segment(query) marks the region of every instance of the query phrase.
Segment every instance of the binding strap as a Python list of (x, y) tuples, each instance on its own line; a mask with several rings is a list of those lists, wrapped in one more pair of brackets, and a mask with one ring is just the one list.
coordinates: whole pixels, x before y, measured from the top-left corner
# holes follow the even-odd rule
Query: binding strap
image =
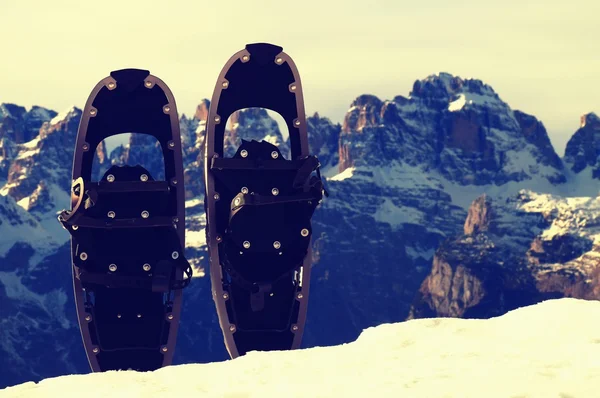
[[(193, 275), (193, 271), (188, 261), (184, 259), (181, 261), (175, 261), (163, 260), (158, 262), (154, 268), (152, 276), (139, 277), (102, 273), (94, 273), (81, 268), (76, 276), (83, 284), (101, 285), (111, 288), (133, 288), (151, 290), (155, 292), (163, 293), (172, 290), (179, 290), (188, 286)], [(180, 280), (171, 280), (173, 266), (182, 269), (187, 278)]]

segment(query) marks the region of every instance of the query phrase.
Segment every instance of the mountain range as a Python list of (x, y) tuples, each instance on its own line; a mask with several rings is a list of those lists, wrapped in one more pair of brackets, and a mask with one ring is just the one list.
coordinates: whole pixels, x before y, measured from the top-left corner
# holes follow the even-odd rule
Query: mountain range
[[(304, 347), (331, 345), (352, 341), (367, 327), (414, 318), (435, 317), (487, 318), (549, 298), (572, 297), (596, 300), (600, 298), (600, 197), (600, 118), (594, 113), (586, 113), (560, 157), (553, 147), (543, 124), (534, 116), (511, 108), (490, 86), (481, 81), (440, 73), (415, 82), (409, 95), (383, 100), (372, 95), (360, 95), (351, 104), (341, 125), (317, 114), (307, 117), (311, 153), (319, 157), (331, 196), (315, 211), (312, 283)], [(35, 106), (29, 110), (14, 104), (0, 104), (0, 370), (0, 387), (63, 374), (89, 372), (77, 324), (72, 289), (68, 235), (55, 219), (57, 211), (68, 207), (73, 149), (81, 112), (76, 106), (61, 113)], [(180, 117), (186, 189), (186, 254), (195, 268), (194, 282), (186, 289), (175, 363), (206, 362), (227, 359), (210, 291), (204, 230), (202, 146), (210, 101), (202, 99), (194, 115)], [(98, 178), (112, 164), (143, 164), (156, 179), (165, 171), (155, 140), (142, 134), (131, 134), (128, 143), (108, 151), (105, 142), (97, 147), (93, 174)], [(266, 139), (288, 152), (287, 134), (266, 109), (242, 109), (230, 117), (225, 140), (226, 153), (231, 154), (242, 139)]]

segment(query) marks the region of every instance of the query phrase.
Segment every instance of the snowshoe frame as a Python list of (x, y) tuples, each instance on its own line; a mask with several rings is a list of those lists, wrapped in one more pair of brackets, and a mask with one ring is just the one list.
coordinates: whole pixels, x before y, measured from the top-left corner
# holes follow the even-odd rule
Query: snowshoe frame
[[(181, 143), (177, 108), (173, 94), (165, 83), (145, 70), (124, 69), (113, 72), (97, 84), (89, 96), (82, 114), (77, 136), (72, 170), (71, 211), (63, 211), (58, 218), (61, 223), (71, 234), (72, 269), (76, 309), (85, 350), (91, 368), (94, 372), (124, 368), (117, 363), (124, 357), (138, 354), (137, 370), (152, 370), (172, 363), (182, 305), (182, 290), (191, 280), (191, 268), (184, 257), (185, 237), (185, 217), (184, 186)], [(123, 232), (124, 227), (147, 233), (171, 229), (172, 244), (178, 247), (177, 254), (172, 253), (172, 263), (162, 261), (152, 266), (152, 272), (142, 277), (114, 279), (108, 270), (107, 275), (93, 274), (87, 279), (82, 278), (87, 272), (76, 264), (81, 262), (82, 256), (89, 257), (78, 247), (83, 243), (73, 235), (79, 230)], [(153, 181), (149, 173), (140, 175), (140, 180), (114, 181), (114, 176), (105, 174), (102, 182), (92, 182), (92, 167), (97, 147), (106, 137), (129, 132), (148, 134), (157, 139), (161, 146), (164, 160), (165, 181)], [(153, 322), (155, 337), (149, 347), (118, 347), (118, 342), (108, 340), (122, 334), (104, 319), (105, 325), (97, 326), (95, 308), (101, 290), (106, 304), (111, 302), (110, 295), (116, 295), (127, 300), (126, 307), (138, 305), (150, 313), (146, 321), (146, 314), (139, 313), (140, 322)], [(82, 208), (94, 204), (94, 195), (87, 195), (88, 185), (95, 195), (111, 193), (141, 194), (163, 192), (167, 202), (165, 209), (169, 216), (153, 217), (143, 214), (139, 217), (126, 219), (101, 220), (86, 216)], [(104, 345), (113, 345), (111, 349), (102, 346), (101, 337), (105, 337)], [(101, 246), (102, 242), (94, 242), (94, 246)], [(108, 359), (102, 360), (103, 353)], [(120, 320), (114, 319), (116, 325)], [(84, 202), (84, 194), (88, 196)]]
[[(236, 272), (224, 264), (219, 248), (223, 241), (222, 231), (218, 231), (216, 202), (220, 199), (216, 188), (215, 169), (227, 162), (233, 163), (241, 159), (224, 158), (224, 141), (226, 122), (231, 114), (240, 109), (258, 107), (278, 112), (284, 119), (288, 127), (292, 161), (300, 161), (309, 157), (309, 149), (301, 80), (295, 63), (280, 47), (265, 43), (247, 44), (245, 49), (237, 52), (228, 60), (219, 75), (212, 97), (207, 124), (204, 152), (206, 196), (205, 203), (207, 218), (206, 232), (209, 255), (212, 292), (227, 350), (232, 358), (243, 355), (235, 338), (239, 328), (235, 323), (230, 280), (244, 281)], [(300, 346), (305, 326), (309, 293), (310, 274), (312, 262), (311, 244), (309, 242), (308, 251), (297, 272), (297, 283), (293, 297), (295, 307), (288, 332), (293, 333), (293, 339), (287, 349), (296, 349)], [(255, 71), (262, 68), (264, 74), (251, 76), (251, 72), (240, 80), (241, 69), (253, 63), (257, 65)], [(281, 98), (285, 98), (287, 107), (281, 105)], [(232, 202), (232, 212), (234, 202), (240, 203), (237, 196)], [(239, 195), (240, 200), (244, 203), (244, 195)], [(269, 75), (266, 70), (272, 71), (275, 75)]]

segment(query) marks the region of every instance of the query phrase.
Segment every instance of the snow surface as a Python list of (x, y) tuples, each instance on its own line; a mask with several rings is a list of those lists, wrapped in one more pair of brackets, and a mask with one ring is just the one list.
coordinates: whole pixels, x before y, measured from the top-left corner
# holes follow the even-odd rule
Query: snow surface
[(341, 181), (346, 179), (352, 177), (355, 169), (354, 167), (349, 167), (342, 172), (335, 175), (329, 178), (330, 180), (335, 181)]
[(114, 371), (84, 375), (73, 375), (47, 379), (37, 383), (30, 382), (0, 390), (0, 398), (35, 397), (122, 397), (227, 397), (231, 398), (274, 397), (397, 397), (524, 398), (539, 397), (588, 398), (597, 396), (600, 380), (600, 302), (566, 298), (546, 302), (512, 311), (500, 317), (487, 320), (472, 320), (444, 318), (413, 320), (401, 323), (383, 325), (365, 330), (355, 342), (339, 346), (275, 352), (252, 352), (236, 359), (217, 363), (170, 366), (153, 372)]
[(60, 123), (66, 119), (69, 115), (71, 113), (76, 111), (76, 108), (73, 106), (68, 109), (61, 112), (54, 117), (49, 123), (50, 125), (54, 125)]

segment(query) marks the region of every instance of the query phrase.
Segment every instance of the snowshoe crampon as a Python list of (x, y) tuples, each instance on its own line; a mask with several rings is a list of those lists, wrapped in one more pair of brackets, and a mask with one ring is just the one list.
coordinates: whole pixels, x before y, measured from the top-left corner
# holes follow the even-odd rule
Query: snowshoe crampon
[[(324, 193), (317, 157), (309, 155), (306, 123), (300, 78), (292, 59), (279, 47), (268, 44), (251, 44), (231, 57), (219, 76), (212, 99), (209, 115), (205, 145), (205, 168), (207, 224), (207, 242), (209, 250), (212, 290), (226, 346), (232, 358), (253, 350), (265, 351), (294, 349), (300, 346), (306, 318), (311, 264), (311, 218)], [(226, 122), (234, 111), (253, 107), (265, 108), (279, 113), (287, 123), (292, 157), (286, 160), (277, 147), (265, 141), (258, 142), (242, 140), (233, 157), (224, 158), (224, 143)]]
[[(71, 210), (62, 212), (58, 219), (71, 235), (74, 290), (79, 323), (88, 360), (93, 371), (128, 369), (143, 371), (154, 370), (171, 363), (175, 346), (181, 308), (182, 290), (190, 281), (192, 270), (184, 256), (185, 218), (182, 154), (176, 105), (170, 89), (159, 79), (142, 70), (127, 69), (113, 72), (93, 89), (84, 109), (78, 132), (74, 157)], [(99, 181), (92, 181), (92, 166), (97, 146), (107, 137), (128, 132), (152, 135), (160, 143), (164, 159), (165, 181), (155, 181), (151, 174), (141, 166), (112, 166)]]

